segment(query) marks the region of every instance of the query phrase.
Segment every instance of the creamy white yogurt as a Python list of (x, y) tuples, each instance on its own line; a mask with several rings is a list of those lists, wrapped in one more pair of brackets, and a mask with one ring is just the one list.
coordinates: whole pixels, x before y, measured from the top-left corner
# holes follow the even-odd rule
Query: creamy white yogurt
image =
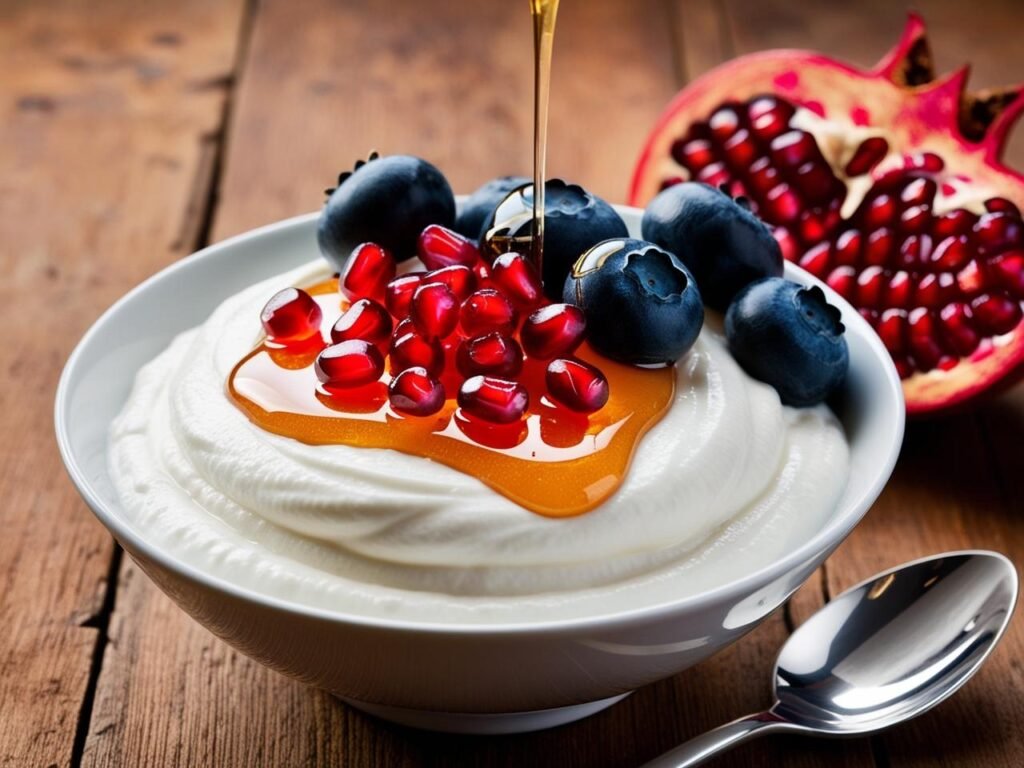
[(255, 427), (224, 393), (230, 368), (259, 340), (259, 310), (276, 289), (323, 280), (327, 269), (319, 262), (257, 285), (225, 301), (203, 326), (183, 334), (139, 373), (132, 394), (110, 431), (109, 462), (127, 517), (143, 537), (203, 571), (267, 595), (343, 612), (437, 622), (512, 622), (584, 616), (660, 603), (728, 582), (763, 567), (817, 532), (834, 509), (848, 477), (848, 448), (840, 425), (826, 407), (799, 410), (783, 407), (773, 389), (749, 378), (729, 355), (713, 317), (678, 370), (676, 398), (667, 414), (642, 440), (623, 485), (604, 505), (580, 517), (552, 520), (527, 511), (466, 474), (422, 458), (389, 450), (305, 444)]

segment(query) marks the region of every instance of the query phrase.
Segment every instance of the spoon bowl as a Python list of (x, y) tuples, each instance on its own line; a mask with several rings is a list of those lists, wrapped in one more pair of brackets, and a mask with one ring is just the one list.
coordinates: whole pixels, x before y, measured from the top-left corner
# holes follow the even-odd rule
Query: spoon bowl
[(887, 728), (921, 714), (956, 692), (977, 670), (1004, 633), (1017, 600), (1018, 580), (1014, 565), (1000, 554), (980, 550), (949, 553), (907, 563), (858, 584), (827, 604), (792, 634), (777, 658), (774, 676), (775, 705), (768, 711), (737, 720), (698, 737), (648, 763), (646, 768), (683, 768), (693, 766), (745, 740), (774, 731), (838, 737), (861, 735)]

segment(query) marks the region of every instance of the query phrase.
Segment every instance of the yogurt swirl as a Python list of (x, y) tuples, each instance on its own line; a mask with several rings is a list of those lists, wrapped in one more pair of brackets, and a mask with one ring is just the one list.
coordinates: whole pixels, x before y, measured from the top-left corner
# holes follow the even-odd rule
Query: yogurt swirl
[(470, 476), (422, 458), (389, 450), (307, 444), (268, 433), (251, 423), (224, 394), (225, 381), (234, 363), (254, 346), (260, 334), (259, 312), (268, 297), (283, 286), (310, 284), (327, 276), (319, 262), (251, 287), (224, 302), (202, 326), (184, 334), (139, 373), (132, 395), (110, 431), (109, 462), (126, 514), (142, 535), (198, 568), (253, 590), (306, 604), (365, 615), (452, 622), (510, 622), (589, 615), (659, 603), (730, 581), (770, 563), (820, 528), (834, 508), (848, 478), (848, 447), (838, 422), (826, 407), (798, 410), (783, 407), (773, 389), (749, 378), (731, 357), (712, 318), (688, 356), (677, 365), (676, 398), (666, 416), (642, 439), (624, 484), (607, 503), (580, 517), (553, 520), (530, 513)]

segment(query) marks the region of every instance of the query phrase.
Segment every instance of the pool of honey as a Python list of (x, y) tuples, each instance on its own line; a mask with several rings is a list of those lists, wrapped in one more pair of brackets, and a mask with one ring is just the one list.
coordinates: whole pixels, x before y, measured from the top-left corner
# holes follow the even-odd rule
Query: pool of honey
[[(531, 404), (523, 422), (497, 427), (464, 416), (454, 403), (455, 378), (444, 378), (450, 399), (439, 413), (428, 417), (402, 417), (390, 409), (387, 399), (388, 373), (379, 382), (338, 395), (321, 389), (313, 365), (323, 344), (318, 338), (303, 348), (278, 348), (264, 341), (233, 367), (227, 383), (229, 397), (260, 428), (310, 444), (341, 444), (369, 448), (388, 448), (434, 460), (475, 477), (518, 504), (538, 514), (553, 517), (575, 516), (593, 509), (610, 497), (622, 483), (642, 435), (665, 414), (674, 396), (675, 368), (647, 370), (620, 364), (598, 355), (585, 345), (576, 352), (578, 358), (592, 362), (606, 375), (610, 390), (609, 403), (588, 418), (554, 406), (544, 397), (544, 362), (527, 360), (520, 380), (530, 390)], [(310, 289), (323, 309), (325, 337), (345, 307), (333, 280)]]

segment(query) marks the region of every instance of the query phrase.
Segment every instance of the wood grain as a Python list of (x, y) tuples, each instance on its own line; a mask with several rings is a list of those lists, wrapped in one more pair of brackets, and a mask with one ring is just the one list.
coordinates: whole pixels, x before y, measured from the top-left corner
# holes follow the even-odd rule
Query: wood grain
[(52, 404), (57, 377), (70, 348), (93, 319), (130, 286), (194, 246), (186, 237), (188, 202), (210, 179), (197, 177), (205, 136), (217, 131), (240, 18), (240, 3), (193, 0), (162, 9), (119, 0), (100, 4), (7, 2), (0, 6), (0, 262), (0, 304), (4, 309), (4, 363), (0, 373), (0, 477), (5, 500), (0, 510), (0, 728), (0, 765), (58, 765), (71, 763), (98, 642), (102, 642), (103, 607), (113, 551), (112, 540), (83, 505), (63, 473), (52, 435)]

